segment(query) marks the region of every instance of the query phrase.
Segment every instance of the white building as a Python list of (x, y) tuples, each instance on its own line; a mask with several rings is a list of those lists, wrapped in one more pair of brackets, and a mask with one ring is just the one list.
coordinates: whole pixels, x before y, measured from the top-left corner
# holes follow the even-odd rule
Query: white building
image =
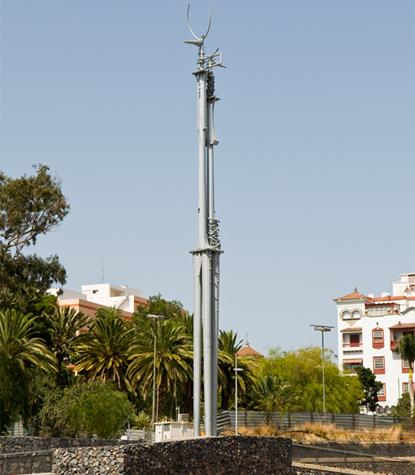
[(108, 283), (103, 284), (83, 285), (81, 293), (64, 289), (54, 288), (48, 290), (49, 294), (58, 295), (58, 303), (60, 307), (68, 306), (82, 312), (86, 315), (93, 316), (98, 308), (103, 307), (114, 307), (121, 310), (125, 318), (130, 320), (133, 313), (139, 305), (147, 306), (148, 300), (142, 297), (142, 291), (126, 286), (118, 286)]
[(387, 409), (396, 404), (398, 399), (403, 393), (408, 391), (408, 378), (409, 366), (396, 351), (397, 344), (404, 334), (415, 332), (415, 273), (410, 274), (401, 274), (401, 280), (392, 284), (392, 295), (384, 292), (379, 298), (371, 294), (366, 296), (357, 292), (356, 287), (352, 293), (334, 300), (337, 304), (338, 324), (339, 335), (338, 342), (339, 346), (338, 350), (340, 367), (354, 372), (357, 366), (363, 366), (371, 369), (376, 375), (377, 379), (383, 383), (383, 390), (378, 394), (379, 404)]

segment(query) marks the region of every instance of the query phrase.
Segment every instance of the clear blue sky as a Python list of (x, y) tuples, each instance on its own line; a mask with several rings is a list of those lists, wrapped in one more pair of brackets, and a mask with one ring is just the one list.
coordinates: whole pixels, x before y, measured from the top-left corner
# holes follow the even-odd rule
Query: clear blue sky
[[(389, 291), (400, 273), (415, 272), (414, 139), (414, 1), (351, 0), (211, 1), (191, 2), (191, 25), (198, 36), (205, 32), (210, 8), (213, 23), (205, 45), (207, 54), (220, 47), (227, 69), (216, 69), (216, 93), (221, 99), (216, 108), (216, 130), (220, 143), (216, 149), (216, 206), (222, 238), (220, 328), (237, 330), (242, 339), (248, 333), (250, 345), (262, 353), (278, 345), (285, 349), (320, 343), (320, 334), (310, 328), (310, 323), (336, 325), (336, 307), (332, 299), (350, 293), (355, 286), (364, 294)], [(191, 39), (186, 22), (187, 0), (146, 2), (137, 0), (1, 0), (1, 170), (14, 177), (32, 173), (32, 163), (46, 164), (62, 179), (62, 187), (71, 204), (71, 212), (56, 233), (40, 238), (34, 251), (45, 257), (57, 253), (68, 272), (67, 288), (80, 291), (81, 285), (101, 282), (103, 260), (107, 282), (139, 288), (146, 297), (160, 292), (164, 298), (180, 300), (189, 311), (193, 305), (192, 251), (197, 238), (197, 171), (196, 82), (191, 73), (196, 69), (197, 48), (182, 42)], [(337, 334), (326, 335), (327, 347), (337, 348)]]

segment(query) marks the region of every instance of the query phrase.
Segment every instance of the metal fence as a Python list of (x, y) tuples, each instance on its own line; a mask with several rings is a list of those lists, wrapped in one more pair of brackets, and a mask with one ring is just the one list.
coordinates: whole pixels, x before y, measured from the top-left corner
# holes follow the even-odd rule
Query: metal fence
[[(313, 446), (294, 442), (292, 458), (293, 462), (293, 467), (298, 467), (305, 468), (318, 465), (325, 467), (337, 467), (341, 469), (351, 469), (385, 473), (392, 474), (411, 474), (415, 473), (415, 461), (400, 457), (392, 457), (380, 456), (376, 454), (368, 453), (359, 450), (355, 451), (336, 449), (325, 447)], [(360, 450), (364, 450), (363, 446)]]
[[(238, 427), (247, 427), (251, 428), (263, 425), (272, 425), (281, 428), (286, 428), (288, 429), (308, 423), (334, 424), (339, 428), (354, 430), (368, 429), (387, 428), (397, 424), (403, 423), (406, 421), (397, 417), (376, 415), (356, 414), (330, 413), (308, 412), (293, 412), (282, 414), (275, 412), (271, 412), (267, 413), (254, 411), (238, 411)], [(225, 420), (228, 416), (230, 428), (235, 428), (235, 411), (231, 410), (224, 413), (219, 417)], [(222, 421), (220, 426), (218, 422), (218, 428), (223, 429)]]
[(124, 434), (124, 438), (125, 436), (127, 440), (144, 440), (151, 443), (154, 442), (155, 438), (155, 433), (151, 431), (145, 430), (128, 429)]

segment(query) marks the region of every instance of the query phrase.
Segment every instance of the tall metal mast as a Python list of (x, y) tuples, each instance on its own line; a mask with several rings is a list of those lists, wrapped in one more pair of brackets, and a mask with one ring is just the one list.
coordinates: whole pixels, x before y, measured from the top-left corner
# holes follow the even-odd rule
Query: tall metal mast
[(187, 18), (189, 29), (195, 40), (184, 42), (198, 46), (198, 69), (194, 74), (197, 81), (197, 129), (199, 136), (198, 208), (198, 237), (196, 249), (192, 251), (194, 267), (194, 404), (194, 432), (196, 436), (200, 435), (201, 410), (202, 328), (203, 321), (203, 349), (205, 432), (207, 436), (216, 435), (217, 402), (218, 384), (218, 328), (219, 306), (219, 257), (222, 252), (219, 237), (219, 221), (215, 218), (214, 197), (214, 170), (213, 147), (219, 143), (216, 137), (214, 127), (214, 104), (218, 99), (214, 93), (214, 76), (211, 68), (218, 66), (224, 67), (222, 63), (222, 54), (217, 51), (205, 57), (204, 41), (210, 29), (211, 20), (209, 11), (209, 25), (205, 34), (199, 39), (192, 31), (189, 21), (189, 6), (187, 12)]

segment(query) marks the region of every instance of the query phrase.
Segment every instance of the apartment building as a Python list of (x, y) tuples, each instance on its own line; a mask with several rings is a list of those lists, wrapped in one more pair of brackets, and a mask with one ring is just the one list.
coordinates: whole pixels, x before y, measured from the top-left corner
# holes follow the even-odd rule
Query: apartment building
[(69, 290), (57, 288), (52, 288), (47, 291), (50, 294), (58, 296), (58, 303), (60, 307), (68, 306), (91, 317), (95, 315), (96, 310), (101, 307), (105, 308), (114, 307), (121, 310), (126, 320), (131, 320), (132, 314), (136, 309), (138, 305), (146, 305), (148, 301), (142, 295), (142, 291), (126, 286), (118, 286), (108, 283), (101, 283), (103, 284), (83, 285), (81, 293)]
[(378, 394), (379, 404), (386, 411), (395, 404), (401, 395), (408, 390), (408, 381), (409, 365), (396, 351), (399, 340), (406, 334), (415, 332), (415, 273), (400, 275), (400, 281), (392, 283), (392, 293), (382, 293), (380, 297), (376, 297), (372, 294), (363, 295), (355, 288), (352, 293), (336, 299), (338, 320), (338, 351), (340, 368), (355, 374), (358, 366), (369, 367), (376, 375), (377, 379), (383, 383), (383, 388)]

